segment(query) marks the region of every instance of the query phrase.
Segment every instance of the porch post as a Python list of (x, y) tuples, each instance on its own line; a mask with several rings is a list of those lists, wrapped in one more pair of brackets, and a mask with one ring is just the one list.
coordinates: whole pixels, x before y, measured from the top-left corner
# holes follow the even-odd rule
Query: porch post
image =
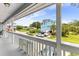
[[(12, 32), (14, 32), (13, 25), (14, 18), (10, 20), (9, 21), (11, 25), (11, 32)], [(14, 34), (12, 33), (12, 43), (14, 46)]]
[(56, 45), (57, 43), (56, 50), (57, 56), (61, 56), (61, 33), (62, 35), (61, 30), (61, 3), (57, 3), (56, 6)]
[(3, 26), (3, 37), (6, 38), (7, 36), (6, 29), (7, 23), (4, 23)]

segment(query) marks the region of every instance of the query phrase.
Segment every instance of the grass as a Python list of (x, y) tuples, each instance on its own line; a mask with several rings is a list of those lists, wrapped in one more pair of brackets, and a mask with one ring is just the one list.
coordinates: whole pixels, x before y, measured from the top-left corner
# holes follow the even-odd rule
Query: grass
[(53, 41), (54, 40), (56, 40), (56, 38), (53, 34), (53, 36), (47, 37)]
[(17, 30), (21, 32), (26, 32), (26, 30), (24, 29), (20, 29), (22, 30)]
[[(79, 44), (79, 35), (68, 35), (68, 37), (62, 37), (62, 41), (67, 42), (78, 44)], [(50, 40), (55, 40), (55, 36), (52, 36), (48, 38), (52, 39)]]
[(73, 53), (69, 55), (67, 56), (79, 56), (79, 54)]
[(30, 35), (34, 36), (36, 33), (31, 33), (28, 31), (24, 29), (19, 30), (17, 31), (23, 32)]
[(67, 37), (62, 37), (62, 41), (69, 42), (77, 44), (79, 44), (79, 35), (70, 35)]

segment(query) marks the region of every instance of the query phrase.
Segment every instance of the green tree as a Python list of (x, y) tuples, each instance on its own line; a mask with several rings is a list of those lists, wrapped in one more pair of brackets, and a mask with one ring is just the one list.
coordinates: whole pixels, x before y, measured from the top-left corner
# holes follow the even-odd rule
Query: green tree
[(79, 34), (79, 20), (75, 20), (71, 23), (69, 24), (71, 24), (70, 28), (72, 29), (70, 29), (71, 31), (77, 33), (75, 34)]
[(23, 29), (23, 26), (18, 25), (17, 24), (16, 29), (19, 30)]
[(34, 27), (38, 29), (41, 27), (41, 23), (39, 22), (33, 22), (30, 26), (30, 27)]
[(67, 36), (69, 33), (69, 25), (67, 24), (62, 24), (62, 36)]
[(52, 33), (54, 36), (56, 33), (56, 27), (55, 22), (54, 22), (51, 27)]
[(74, 20), (72, 23), (73, 25), (78, 26), (79, 26), (79, 20)]

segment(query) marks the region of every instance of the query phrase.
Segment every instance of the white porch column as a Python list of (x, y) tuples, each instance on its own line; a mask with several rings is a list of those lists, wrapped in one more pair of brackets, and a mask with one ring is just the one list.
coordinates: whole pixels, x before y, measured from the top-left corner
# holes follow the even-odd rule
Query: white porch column
[[(13, 24), (14, 26), (13, 22), (15, 19), (15, 17), (10, 20), (11, 25), (11, 29), (13, 33), (14, 32), (14, 28)], [(12, 43), (14, 46), (14, 34), (12, 34)]]
[(56, 6), (56, 42), (57, 44), (56, 48), (57, 56), (61, 56), (61, 3), (57, 3)]
[(3, 26), (3, 37), (6, 38), (8, 37), (6, 36), (8, 36), (6, 31), (7, 23), (4, 23)]

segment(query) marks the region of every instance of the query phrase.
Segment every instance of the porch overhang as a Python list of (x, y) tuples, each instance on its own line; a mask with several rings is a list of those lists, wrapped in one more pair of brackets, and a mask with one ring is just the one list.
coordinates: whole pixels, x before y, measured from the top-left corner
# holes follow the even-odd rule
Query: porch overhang
[(5, 19), (6, 20), (1, 23), (3, 23), (8, 22), (12, 20), (17, 20), (25, 16), (27, 16), (31, 14), (44, 8), (48, 6), (53, 5), (53, 3), (23, 3), (18, 9), (13, 12), (10, 16)]

